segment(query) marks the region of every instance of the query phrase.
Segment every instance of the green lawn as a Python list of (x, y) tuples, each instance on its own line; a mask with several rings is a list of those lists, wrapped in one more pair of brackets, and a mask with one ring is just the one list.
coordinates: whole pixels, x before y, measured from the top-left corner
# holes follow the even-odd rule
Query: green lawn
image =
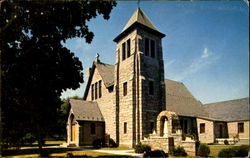
[(116, 148), (100, 148), (103, 150), (133, 150), (135, 149), (124, 146), (121, 146), (120, 148), (120, 146)]
[[(66, 157), (68, 153), (70, 153), (77, 157), (85, 156), (92, 157), (112, 157), (110, 158), (120, 157), (131, 158), (131, 156), (118, 155), (107, 153), (96, 152), (92, 150), (92, 147), (87, 147), (87, 150), (82, 150), (71, 148), (47, 148), (43, 150), (47, 150), (51, 157)], [(16, 150), (13, 148), (4, 152), (4, 156), (5, 156), (8, 158), (21, 158), (25, 157), (29, 158), (34, 157), (38, 157), (38, 152), (37, 141), (29, 146), (20, 147), (22, 148), (20, 150)], [(57, 146), (62, 144), (66, 142), (64, 141), (46, 141), (45, 144), (45, 146)], [(101, 149), (108, 150), (127, 150), (132, 148), (123, 147), (119, 147), (117, 148), (103, 148)]]
[[(92, 151), (92, 150), (89, 146), (88, 148), (90, 149), (86, 150), (82, 150), (66, 148), (49, 148), (45, 149), (50, 153), (50, 156), (55, 157), (66, 157), (67, 155), (67, 153), (71, 153), (75, 156), (86, 156), (86, 155), (90, 157), (131, 157), (129, 156), (125, 156), (115, 155), (107, 153), (104, 153)], [(21, 150), (8, 150), (5, 152), (5, 156), (9, 158), (14, 158), (29, 157), (27, 158), (34, 157), (38, 157), (38, 152), (37, 143), (33, 143), (30, 147), (22, 147)], [(229, 148), (233, 146), (231, 145), (209, 145), (210, 151), (210, 156), (214, 157), (218, 157), (218, 155), (219, 151), (225, 148)], [(47, 141), (46, 140), (45, 145), (48, 146), (60, 145), (66, 142), (64, 141)], [(119, 147), (117, 148), (102, 148), (102, 150), (130, 150), (134, 148), (123, 147)], [(169, 156), (172, 157), (174, 156)]]
[[(66, 157), (68, 153), (70, 153), (74, 156), (78, 157), (82, 157), (86, 156), (91, 157), (112, 157), (110, 158), (121, 157), (130, 158), (130, 156), (118, 155), (107, 153), (97, 152), (90, 150), (80, 150), (76, 149), (60, 148), (48, 148), (44, 150), (47, 150), (51, 158), (52, 157)], [(29, 158), (34, 157), (38, 157), (38, 153), (37, 155), (38, 149), (22, 149), (20, 150), (13, 150), (6, 153), (5, 153), (4, 157), (5, 156), (8, 158), (21, 158), (25, 157)]]
[(218, 157), (218, 154), (220, 150), (227, 148), (233, 147), (233, 145), (209, 145), (210, 151), (210, 156), (214, 157)]

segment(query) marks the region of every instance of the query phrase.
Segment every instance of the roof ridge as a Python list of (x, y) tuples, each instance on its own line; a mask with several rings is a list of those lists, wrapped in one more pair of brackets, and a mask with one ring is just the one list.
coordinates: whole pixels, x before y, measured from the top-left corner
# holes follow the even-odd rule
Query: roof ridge
[(183, 82), (179, 81), (177, 81), (169, 79), (163, 79), (166, 80), (179, 83), (183, 84)]
[(96, 64), (100, 64), (105, 65), (116, 66), (114, 64), (110, 64), (106, 63), (99, 61), (101, 62), (96, 62)]
[(249, 100), (250, 98), (248, 97), (243, 97), (245, 98), (231, 99), (232, 100), (219, 101), (211, 103), (203, 104), (206, 105), (215, 104), (222, 103), (235, 101), (247, 99)]

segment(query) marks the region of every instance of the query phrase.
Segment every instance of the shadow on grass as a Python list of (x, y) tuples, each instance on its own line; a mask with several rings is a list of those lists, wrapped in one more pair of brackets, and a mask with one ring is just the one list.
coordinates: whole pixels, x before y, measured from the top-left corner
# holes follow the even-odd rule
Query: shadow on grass
[[(6, 156), (13, 156), (13, 155), (17, 156), (33, 154), (38, 154), (38, 152), (39, 152), (37, 148), (33, 149), (29, 149), (13, 150), (4, 150), (3, 154), (4, 158)], [(43, 148), (43, 150), (47, 152), (49, 154), (61, 153), (65, 153), (75, 151), (84, 150), (83, 148)], [(133, 156), (121, 155), (100, 155), (98, 156), (93, 156), (96, 158), (128, 158), (133, 158)], [(79, 157), (88, 158), (92, 158), (92, 156), (82, 155), (80, 156), (70, 156), (68, 157), (81, 158)], [(85, 150), (93, 150), (95, 149), (93, 148), (89, 148)]]
[[(35, 149), (28, 149), (12, 150), (4, 150), (3, 152), (3, 156), (19, 155), (35, 154), (38, 154), (39, 150), (38, 152), (38, 148), (33, 148)], [(43, 148), (43, 150), (48, 152), (49, 153), (64, 153), (68, 151), (72, 151), (71, 149), (65, 148)]]
[[(94, 156), (94, 158), (132, 158), (136, 158), (136, 157), (125, 155), (106, 155), (104, 156)], [(73, 156), (70, 158), (93, 158), (92, 156), (88, 156), (84, 155), (85, 156)]]

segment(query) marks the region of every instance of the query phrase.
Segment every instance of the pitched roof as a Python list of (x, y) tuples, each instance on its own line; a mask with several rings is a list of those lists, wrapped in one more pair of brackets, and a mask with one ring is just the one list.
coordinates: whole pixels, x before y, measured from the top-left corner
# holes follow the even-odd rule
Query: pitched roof
[(94, 61), (89, 75), (87, 83), (84, 94), (83, 99), (86, 100), (89, 90), (92, 79), (92, 78), (94, 74), (95, 69), (97, 68), (97, 69), (103, 80), (104, 84), (106, 87), (110, 87), (110, 86), (114, 85), (114, 65), (107, 64), (103, 63), (98, 60), (99, 61)]
[(100, 110), (97, 103), (96, 102), (80, 100), (72, 99), (70, 99), (70, 104), (73, 111), (74, 116), (77, 121), (104, 121), (104, 119)]
[(206, 118), (208, 117), (208, 113), (205, 111), (201, 102), (195, 99), (195, 98), (185, 86), (183, 83), (170, 80), (166, 79), (165, 81), (166, 95), (166, 110), (175, 112), (179, 115), (183, 116), (198, 117)]
[(243, 98), (241, 99), (232, 100), (226, 101), (213, 103), (207, 104), (204, 105), (209, 114), (209, 117), (213, 118), (217, 120), (224, 121), (235, 121), (250, 120), (249, 117), (250, 116), (249, 109), (249, 98)]
[(106, 87), (108, 87), (114, 84), (114, 65), (107, 64), (99, 62), (96, 62), (95, 64), (97, 69), (101, 76), (103, 80)]
[(139, 7), (133, 14), (126, 25), (125, 26), (122, 31), (114, 40), (116, 42), (117, 42), (126, 34), (132, 30), (135, 26), (143, 28), (149, 31), (158, 35), (162, 38), (162, 37), (166, 37), (164, 36), (166, 35), (158, 31), (156, 27), (153, 25), (149, 19)]
[(153, 25), (149, 19), (143, 12), (139, 7), (133, 14), (126, 25), (125, 26), (122, 31), (122, 32), (129, 28), (130, 26), (136, 22), (146, 26), (156, 31), (158, 31), (156, 27)]

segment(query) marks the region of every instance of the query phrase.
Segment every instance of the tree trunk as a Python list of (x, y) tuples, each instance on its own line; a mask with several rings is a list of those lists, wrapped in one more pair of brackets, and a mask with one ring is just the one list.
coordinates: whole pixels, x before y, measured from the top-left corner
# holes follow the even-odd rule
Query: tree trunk
[(43, 144), (41, 135), (39, 126), (37, 127), (38, 131), (37, 130), (38, 134), (38, 142), (39, 152), (39, 156), (42, 157), (43, 157), (43, 153), (42, 149), (43, 151), (42, 146)]

